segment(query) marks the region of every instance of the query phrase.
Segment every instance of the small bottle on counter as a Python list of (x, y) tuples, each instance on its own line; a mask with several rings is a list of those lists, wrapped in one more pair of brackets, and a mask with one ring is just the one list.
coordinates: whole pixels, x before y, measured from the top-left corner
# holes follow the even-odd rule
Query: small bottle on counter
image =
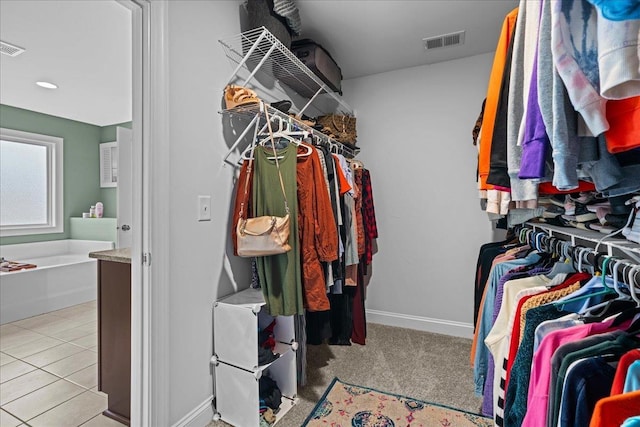
[(95, 218), (96, 216), (96, 207), (92, 205), (90, 208), (89, 214), (90, 218)]
[(99, 202), (97, 202), (95, 206), (95, 213), (97, 218), (102, 218), (103, 216), (103, 203)]

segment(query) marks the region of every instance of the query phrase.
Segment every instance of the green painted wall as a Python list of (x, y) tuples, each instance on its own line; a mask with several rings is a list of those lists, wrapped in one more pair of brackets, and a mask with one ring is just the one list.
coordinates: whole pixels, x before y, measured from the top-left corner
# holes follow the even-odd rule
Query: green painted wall
[[(116, 217), (116, 189), (101, 189), (99, 181), (99, 143), (115, 140), (115, 126), (102, 127), (0, 104), (0, 127), (60, 137), (64, 139), (64, 233), (6, 237), (0, 238), (0, 245), (63, 239), (69, 238), (70, 234), (69, 217), (81, 217), (83, 212), (88, 212), (90, 206), (101, 200), (105, 206), (105, 216)], [(130, 128), (130, 123), (123, 126)]]

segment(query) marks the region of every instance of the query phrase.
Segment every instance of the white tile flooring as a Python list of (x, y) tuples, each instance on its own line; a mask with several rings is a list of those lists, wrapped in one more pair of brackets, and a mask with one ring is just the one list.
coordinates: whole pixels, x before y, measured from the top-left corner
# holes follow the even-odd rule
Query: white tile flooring
[(30, 426), (57, 427), (117, 427), (123, 425), (101, 414), (107, 408), (107, 396), (97, 390), (97, 317), (96, 302), (93, 301), (7, 324), (0, 325), (0, 427)]

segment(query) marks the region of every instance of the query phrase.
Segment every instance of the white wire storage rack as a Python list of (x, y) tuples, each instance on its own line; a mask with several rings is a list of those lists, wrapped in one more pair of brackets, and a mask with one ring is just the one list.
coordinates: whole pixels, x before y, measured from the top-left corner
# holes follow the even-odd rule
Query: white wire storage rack
[(224, 49), (227, 58), (236, 66), (227, 82), (230, 83), (237, 79), (239, 71), (245, 67), (250, 73), (241, 85), (246, 86), (259, 70), (291, 86), (291, 82), (295, 82), (295, 90), (301, 95), (310, 99), (298, 114), (302, 115), (308, 106), (312, 104), (317, 97), (324, 94), (331, 97), (339, 105), (338, 112), (347, 115), (353, 115), (353, 110), (340, 96), (335, 93), (316, 75), (307, 67), (284, 45), (264, 27), (260, 27), (218, 40)]

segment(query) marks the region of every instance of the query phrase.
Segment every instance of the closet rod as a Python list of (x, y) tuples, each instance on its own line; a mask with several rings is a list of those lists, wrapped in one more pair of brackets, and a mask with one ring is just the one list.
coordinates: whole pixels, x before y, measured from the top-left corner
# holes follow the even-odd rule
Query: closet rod
[(258, 125), (263, 125), (260, 132), (264, 132), (266, 128), (266, 122), (263, 108), (268, 109), (270, 116), (279, 118), (293, 125), (301, 130), (306, 131), (316, 140), (329, 145), (334, 145), (338, 147), (339, 152), (348, 158), (355, 158), (361, 149), (350, 147), (324, 134), (319, 131), (267, 104), (262, 107), (259, 102), (255, 104), (249, 104), (233, 108), (233, 109), (220, 111), (220, 114), (228, 114), (232, 116), (238, 116), (242, 118), (251, 118), (250, 122), (241, 134), (236, 139), (222, 160), (227, 164), (234, 165), (234, 163), (227, 160), (236, 149), (248, 132), (258, 121)]
[(608, 255), (613, 256), (614, 250), (618, 250), (624, 253), (626, 257), (631, 259), (640, 264), (640, 245), (624, 239), (616, 239), (604, 240), (611, 236), (607, 235), (602, 236), (600, 233), (595, 233), (589, 231), (563, 227), (554, 226), (547, 224), (533, 222), (529, 222), (525, 225), (536, 230), (540, 230), (545, 232), (552, 236), (556, 235), (567, 236), (575, 246), (577, 239), (592, 243), (596, 249), (602, 246), (606, 246)]
[[(520, 242), (529, 244), (534, 249), (541, 252), (552, 253), (556, 253), (571, 258), (575, 264), (582, 264), (585, 262), (596, 269), (600, 269), (605, 257), (611, 257), (612, 261), (608, 263), (607, 271), (613, 274), (613, 268), (618, 269), (618, 276), (626, 283), (631, 286), (632, 284), (640, 293), (640, 264), (633, 260), (613, 256), (607, 253), (599, 252), (593, 248), (579, 245), (551, 236), (547, 231), (536, 230), (532, 227), (528, 225), (523, 225), (517, 232)], [(619, 263), (614, 263), (613, 260), (620, 261)], [(592, 256), (591, 260), (588, 256)]]

